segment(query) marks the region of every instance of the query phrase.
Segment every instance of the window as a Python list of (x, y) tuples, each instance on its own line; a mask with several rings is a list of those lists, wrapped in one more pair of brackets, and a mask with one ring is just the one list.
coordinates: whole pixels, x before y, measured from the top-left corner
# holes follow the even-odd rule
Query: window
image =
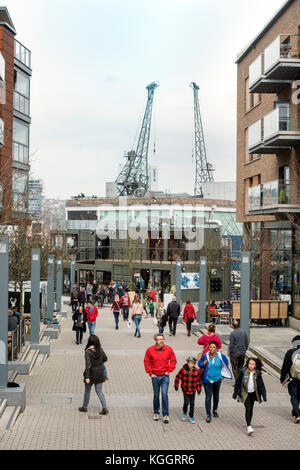
[(25, 212), (27, 207), (28, 191), (28, 174), (19, 170), (13, 170), (13, 185), (12, 189), (13, 195), (13, 207), (15, 212)]
[(15, 91), (16, 91), (26, 97), (29, 98), (30, 94), (30, 79), (24, 74), (19, 71), (15, 71)]
[(68, 211), (68, 220), (97, 220), (97, 212), (95, 211)]
[(250, 93), (249, 90), (249, 78), (247, 78), (245, 82), (246, 104), (246, 112), (247, 112), (253, 108), (255, 106), (261, 102), (261, 95), (257, 93)]
[(28, 164), (29, 154), (29, 126), (22, 122), (14, 119), (13, 126), (13, 160), (22, 163)]

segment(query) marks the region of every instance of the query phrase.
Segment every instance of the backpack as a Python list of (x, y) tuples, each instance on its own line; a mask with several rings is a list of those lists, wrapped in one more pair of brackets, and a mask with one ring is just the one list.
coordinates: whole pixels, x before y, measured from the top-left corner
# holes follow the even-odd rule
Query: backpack
[(300, 352), (293, 354), (292, 362), (293, 362), (291, 367), (290, 372), (291, 377), (295, 379), (300, 380)]

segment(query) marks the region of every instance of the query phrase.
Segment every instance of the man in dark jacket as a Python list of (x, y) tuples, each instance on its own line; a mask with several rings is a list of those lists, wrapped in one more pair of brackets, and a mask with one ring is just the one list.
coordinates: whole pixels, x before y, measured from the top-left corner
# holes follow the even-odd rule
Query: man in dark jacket
[(172, 300), (168, 305), (167, 309), (167, 313), (169, 321), (170, 336), (175, 336), (176, 334), (176, 328), (178, 319), (180, 315), (180, 306), (178, 302), (176, 301), (176, 297), (174, 296)]
[(229, 349), (229, 353), (232, 369), (234, 377), (236, 381), (239, 374), (240, 369), (244, 366), (245, 360), (245, 355), (247, 351), (249, 343), (247, 333), (240, 329), (240, 324), (238, 320), (234, 320), (232, 324), (233, 330), (230, 335)]
[(299, 368), (300, 352), (300, 335), (298, 335), (293, 338), (292, 343), (292, 348), (287, 351), (285, 355), (281, 371), (281, 376), (280, 380), (282, 384), (283, 384), (289, 381), (288, 386), (288, 391), (290, 395), (293, 409), (292, 410), (293, 421), (297, 424), (300, 420), (300, 370), (297, 374), (297, 369)]

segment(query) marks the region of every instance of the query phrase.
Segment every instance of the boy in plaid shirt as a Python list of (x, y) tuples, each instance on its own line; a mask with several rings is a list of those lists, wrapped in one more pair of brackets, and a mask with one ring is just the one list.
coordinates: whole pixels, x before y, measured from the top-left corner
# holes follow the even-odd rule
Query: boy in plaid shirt
[(189, 357), (186, 364), (181, 368), (179, 372), (176, 376), (174, 386), (176, 391), (178, 391), (180, 380), (184, 398), (184, 402), (183, 409), (182, 420), (185, 421), (187, 416), (188, 407), (190, 404), (190, 411), (189, 413), (190, 421), (193, 425), (195, 423), (194, 414), (195, 398), (196, 392), (200, 395), (201, 391), (201, 387), (200, 370), (195, 367), (196, 362), (196, 358), (192, 357)]

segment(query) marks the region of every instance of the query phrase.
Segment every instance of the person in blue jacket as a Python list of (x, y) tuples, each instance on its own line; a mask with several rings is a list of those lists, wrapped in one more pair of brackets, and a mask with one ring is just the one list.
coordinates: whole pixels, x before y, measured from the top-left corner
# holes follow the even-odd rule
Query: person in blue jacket
[(219, 416), (217, 412), (219, 401), (219, 396), (221, 384), (224, 378), (232, 379), (232, 375), (229, 369), (227, 357), (222, 353), (218, 351), (218, 345), (216, 341), (211, 341), (209, 344), (209, 351), (205, 354), (203, 354), (198, 364), (199, 368), (204, 368), (203, 381), (205, 392), (205, 406), (207, 415), (206, 422), (210, 423), (212, 418), (211, 409), (211, 403), (213, 397), (213, 417), (218, 418)]

